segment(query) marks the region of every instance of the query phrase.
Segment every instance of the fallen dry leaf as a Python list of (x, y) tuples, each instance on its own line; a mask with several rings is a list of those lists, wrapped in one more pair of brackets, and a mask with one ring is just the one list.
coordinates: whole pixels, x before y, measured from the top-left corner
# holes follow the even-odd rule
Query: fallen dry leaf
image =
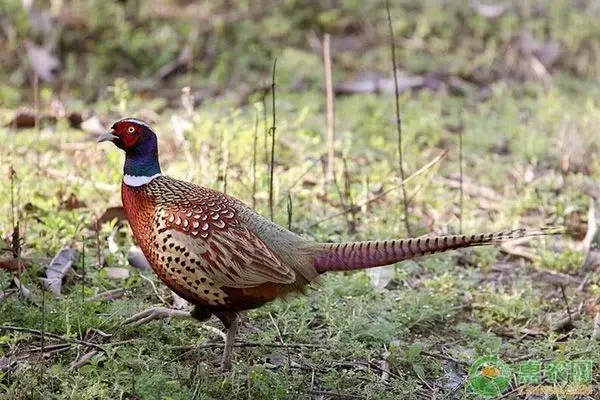
[(52, 260), (46, 269), (46, 278), (42, 278), (42, 282), (45, 288), (57, 295), (61, 293), (63, 280), (67, 274), (71, 269), (73, 264), (77, 257), (78, 251), (69, 245), (62, 248)]
[(140, 248), (136, 246), (132, 246), (129, 251), (128, 257), (128, 261), (130, 265), (137, 268), (141, 270), (149, 270), (152, 268)]
[(527, 242), (531, 239), (526, 237), (507, 241), (501, 243), (500, 248), (503, 252), (513, 256), (525, 259), (531, 262), (539, 261), (539, 257), (531, 251), (529, 251), (526, 247), (519, 245)]
[(600, 268), (600, 229), (597, 228), (600, 224), (600, 209), (597, 201), (590, 197), (590, 204), (588, 214), (588, 226), (587, 233), (583, 241), (585, 252), (585, 258), (580, 268), (581, 272), (590, 272)]
[(6, 127), (23, 128), (33, 128), (35, 125), (36, 115), (32, 110), (26, 109), (19, 109), (15, 114), (12, 120), (5, 124)]
[(117, 224), (113, 229), (107, 239), (108, 249), (108, 251), (112, 254), (114, 254), (118, 252), (120, 248), (118, 243), (117, 242), (117, 235), (119, 231), (120, 226), (119, 225), (121, 224)]
[[(36, 123), (36, 114), (33, 110), (26, 108), (22, 108), (17, 110), (12, 119), (3, 126), (17, 129), (23, 129), (34, 128)], [(56, 123), (56, 117), (48, 114), (39, 114), (39, 123)]]
[(390, 282), (393, 279), (395, 272), (394, 266), (385, 266), (369, 269), (366, 272), (370, 279), (371, 283), (376, 291), (382, 291)]
[(103, 213), (89, 229), (98, 230), (104, 224), (112, 221), (116, 219), (117, 221), (128, 220), (124, 208), (121, 206), (113, 206), (115, 207), (110, 207), (106, 209)]
[(86, 207), (86, 203), (78, 199), (76, 195), (72, 193), (65, 199), (61, 199), (59, 205), (59, 209), (64, 210), (72, 210), (80, 208), (84, 208)]
[(592, 334), (592, 339), (599, 340), (600, 340), (600, 312), (598, 313), (597, 313), (594, 319), (594, 326)]
[(15, 257), (10, 256), (6, 257), (0, 258), (0, 269), (11, 271), (18, 271), (19, 267), (22, 269), (25, 269), (31, 266), (33, 261), (29, 258)]

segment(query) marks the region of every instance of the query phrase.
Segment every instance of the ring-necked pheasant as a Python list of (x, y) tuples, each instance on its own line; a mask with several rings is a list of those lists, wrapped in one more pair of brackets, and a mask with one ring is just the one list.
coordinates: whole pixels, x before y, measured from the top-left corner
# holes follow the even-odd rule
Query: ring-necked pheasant
[(122, 201), (135, 238), (159, 278), (173, 291), (195, 305), (192, 316), (201, 321), (214, 315), (222, 321), (227, 330), (222, 366), (225, 370), (231, 366), (231, 352), (237, 330), (237, 315), (240, 311), (258, 307), (279, 297), (301, 292), (324, 272), (363, 269), (392, 264), (402, 260), (455, 249), (496, 243), (509, 239), (554, 233), (547, 229), (532, 230), (520, 229), (502, 232), (467, 235), (434, 236), (404, 239), (335, 243), (318, 243), (301, 237), (260, 216), (239, 200), (211, 189), (163, 176), (159, 165), (157, 136), (149, 125), (137, 119), (130, 118), (117, 121), (108, 132), (100, 136), (97, 142), (110, 141), (126, 153), (122, 186)]

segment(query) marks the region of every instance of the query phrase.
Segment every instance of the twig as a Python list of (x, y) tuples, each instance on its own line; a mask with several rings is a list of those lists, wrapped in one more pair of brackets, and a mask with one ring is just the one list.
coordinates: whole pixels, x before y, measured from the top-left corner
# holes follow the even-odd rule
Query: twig
[[(11, 217), (11, 226), (13, 229), (13, 234), (14, 232), (16, 222), (15, 211), (15, 204), (14, 187), (14, 183), (16, 175), (16, 171), (15, 171), (13, 166), (12, 163), (9, 167), (10, 192)], [(14, 249), (13, 251), (13, 257), (17, 257), (14, 253)]]
[(521, 243), (527, 242), (530, 239), (526, 237), (504, 242), (500, 244), (500, 250), (512, 256), (522, 258), (531, 262), (538, 261), (539, 257), (533, 253), (520, 246)]
[(349, 177), (347, 176), (346, 163), (344, 158), (344, 168), (343, 172), (344, 184), (344, 191), (341, 190), (337, 180), (337, 177), (334, 175), (332, 180), (341, 202), (343, 210), (349, 210), (344, 214), (351, 213), (350, 219), (346, 219), (348, 226), (348, 231), (354, 234), (356, 230), (355, 217), (357, 210), (350, 195), (348, 185), (349, 187)]
[(33, 299), (31, 292), (27, 287), (22, 284), (21, 280), (17, 277), (13, 277), (13, 281), (16, 285), (21, 296), (26, 299), (30, 301), (34, 300)]
[[(390, 43), (392, 56), (393, 72), (395, 92), (397, 126), (398, 138), (399, 168), (401, 182), (404, 182), (405, 178), (404, 174), (403, 161), (402, 130), (400, 110), (399, 89), (398, 83), (396, 59), (394, 34), (389, 4), (389, 0), (386, 0), (386, 7), (390, 36)], [(405, 227), (408, 235), (411, 236), (411, 230), (409, 218), (408, 201), (406, 190), (406, 186), (402, 185), (402, 192), (405, 221)]]
[(463, 225), (464, 203), (463, 178), (463, 130), (462, 127), (459, 131), (459, 168), (460, 180), (459, 178), (460, 186), (460, 201), (459, 199), (460, 204), (459, 225), (459, 233), (462, 234), (463, 232)]
[(118, 288), (114, 289), (99, 293), (93, 297), (92, 297), (86, 300), (90, 301), (113, 300), (121, 298), (126, 292), (127, 288)]
[(276, 57), (273, 62), (272, 75), (272, 82), (271, 86), (272, 96), (272, 124), (270, 129), (271, 139), (271, 156), (270, 160), (269, 193), (269, 204), (270, 218), (272, 222), (274, 219), (273, 197), (274, 191), (273, 185), (274, 175), (274, 165), (275, 147), (276, 125), (276, 109), (275, 105), (276, 101), (275, 89), (276, 85), (275, 78), (277, 59)]
[(252, 173), (253, 177), (252, 192), (252, 209), (255, 210), (256, 206), (257, 179), (257, 155), (258, 133), (258, 111), (255, 111), (255, 125), (253, 143), (253, 162)]
[(102, 256), (100, 238), (100, 226), (97, 221), (96, 223), (95, 230), (95, 240), (97, 255), (97, 264), (98, 268), (101, 268), (103, 264), (102, 260)]
[(326, 179), (327, 186), (332, 180), (334, 173), (335, 154), (334, 151), (334, 128), (335, 124), (334, 105), (334, 96), (332, 84), (332, 73), (330, 49), (330, 34), (326, 33), (323, 40), (323, 54), (325, 70), (326, 101), (327, 107), (327, 145), (328, 153)]
[[(38, 143), (40, 143), (40, 116), (39, 93), (39, 77), (37, 73), (34, 73), (33, 81), (34, 101), (34, 126), (36, 134), (38, 138)], [(38, 146), (37, 151), (37, 167), (38, 173), (40, 170), (41, 156), (41, 152)]]
[[(243, 348), (258, 347), (285, 348), (321, 348), (328, 347), (324, 344), (322, 345), (310, 344), (286, 343), (285, 344), (277, 343), (269, 343), (247, 342), (242, 342), (238, 343), (234, 343), (233, 347)], [(215, 348), (219, 348), (224, 347), (224, 343), (210, 343), (206, 344), (192, 346), (171, 346), (170, 349), (175, 350), (188, 351), (200, 349)]]
[[(284, 343), (283, 337), (279, 328), (271, 313), (269, 312), (268, 314), (272, 323), (273, 324), (275, 328), (281, 345), (285, 346), (285, 341)], [(287, 362), (288, 368), (291, 364), (291, 361), (289, 352), (290, 351), (286, 351), (287, 355)], [(289, 348), (286, 348), (286, 350), (289, 350)]]
[(25, 352), (29, 353), (48, 352), (53, 352), (58, 350), (69, 349), (71, 348), (72, 344), (70, 343), (60, 343), (62, 344), (50, 345), (46, 345), (42, 350), (42, 347), (34, 347), (25, 349)]
[[(42, 312), (41, 329), (41, 333), (40, 337), (41, 341), (41, 353), (43, 354), (45, 351), (45, 339), (46, 335), (45, 333), (46, 311), (46, 290), (42, 285)], [(40, 383), (44, 382), (44, 363), (42, 362), (40, 370)]]
[(293, 206), (291, 194), (288, 192), (287, 198), (288, 200), (287, 205), (288, 225), (288, 230), (292, 231), (292, 218)]
[(390, 373), (390, 364), (388, 359), (390, 354), (390, 352), (386, 350), (383, 354), (380, 362), (380, 366), (383, 371), (381, 373), (381, 379), (385, 384), (388, 381)]
[(43, 332), (39, 330), (21, 327), (5, 325), (0, 325), (0, 330), (30, 333), (39, 337), (43, 336), (68, 343), (73, 343), (81, 345), (95, 348), (99, 350), (104, 351), (104, 349), (99, 345), (85, 341), (77, 339), (73, 339), (64, 337), (59, 335), (47, 332)]
[(460, 360), (440, 353), (436, 353), (425, 351), (420, 351), (423, 355), (448, 361), (452, 362), (459, 365), (470, 366), (468, 365), (471, 365), (466, 362)]
[(13, 228), (13, 232), (12, 249), (13, 257), (17, 257), (20, 255), (15, 253), (15, 240), (14, 235), (16, 227), (15, 205), (14, 186), (15, 186), (16, 172), (12, 164), (11, 164), (9, 168), (10, 192), (11, 217), (11, 227)]
[(228, 144), (225, 135), (225, 133), (223, 133), (222, 142), (222, 165), (223, 173), (222, 171), (223, 179), (223, 193), (227, 194), (228, 176), (229, 159)]
[(564, 285), (560, 285), (560, 289), (563, 299), (564, 300), (568, 318), (570, 326), (574, 326), (573, 321), (572, 315), (570, 309), (568, 299), (565, 292)]
[(71, 366), (69, 367), (69, 371), (75, 370), (87, 364), (98, 352), (97, 350), (91, 350), (72, 362)]
[(201, 324), (200, 327), (222, 338), (224, 342), (226, 339), (226, 334), (217, 328), (206, 324)]
[(157, 288), (153, 281), (149, 278), (145, 276), (143, 275), (145, 274), (139, 274), (139, 276), (148, 282), (149, 282), (152, 287), (154, 292), (157, 297), (163, 304), (168, 306), (169, 304), (159, 293)]
[[(448, 152), (444, 151), (427, 164), (418, 170), (399, 184), (399, 185), (387, 190), (375, 197), (366, 201), (355, 206), (356, 209), (359, 210), (364, 206), (380, 199), (396, 189), (400, 186), (404, 187), (404, 185), (423, 173), (428, 169), (444, 158)], [(349, 212), (354, 211), (352, 210), (346, 209), (341, 212), (325, 218), (318, 221), (309, 226), (309, 228), (313, 228), (317, 226), (322, 223), (346, 214)]]
[(82, 306), (85, 299), (85, 286), (86, 272), (85, 265), (86, 257), (85, 259), (86, 253), (85, 254), (86, 249), (86, 245), (85, 238), (86, 237), (82, 236), (82, 274), (81, 295), (81, 304)]
[(333, 399), (346, 400), (355, 400), (366, 399), (365, 397), (361, 396), (341, 393), (337, 392), (322, 390), (311, 390), (307, 392), (314, 396), (318, 396), (325, 397)]
[(361, 364), (364, 365), (369, 366), (377, 370), (382, 373), (382, 380), (385, 384), (390, 375), (396, 378), (401, 378), (401, 376), (394, 372), (390, 371), (388, 358), (390, 354), (386, 349), (382, 357), (381, 364), (383, 365), (379, 365), (371, 361), (366, 364)]
[[(349, 213), (354, 213), (354, 210), (347, 203), (347, 199), (344, 193), (341, 189), (338, 183), (337, 177), (334, 175), (332, 180), (335, 188), (340, 199), (341, 205), (344, 210), (348, 210), (348, 214)], [(351, 221), (347, 221), (349, 231), (353, 231), (351, 224)]]
[(22, 281), (21, 244), (18, 216), (15, 210), (16, 205), (14, 193), (15, 187), (16, 173), (12, 165), (9, 168), (10, 189), (11, 209), (11, 220), (12, 228), (11, 247), (12, 257), (16, 259), (17, 265), (19, 296), (25, 297), (23, 292)]
[(131, 338), (133, 339), (129, 339), (115, 342), (108, 342), (102, 345), (106, 347), (113, 346), (118, 346), (126, 344), (128, 344), (141, 340), (145, 340), (142, 338)]
[(357, 225), (356, 215), (357, 213), (356, 208), (353, 197), (351, 191), (351, 180), (348, 168), (347, 160), (345, 157), (343, 160), (344, 192), (344, 195), (349, 205), (349, 209), (354, 211), (350, 212), (351, 219), (350, 220), (350, 232), (355, 234)]
[(579, 285), (578, 288), (579, 291), (585, 291), (586, 288), (589, 283), (591, 278), (593, 274), (593, 272), (590, 272), (586, 274), (586, 275), (582, 280)]
[(496, 398), (499, 400), (507, 398), (520, 391), (520, 389), (525, 385), (521, 385), (514, 388), (508, 392), (504, 393), (502, 396)]
[(264, 129), (264, 139), (263, 143), (264, 155), (264, 162), (268, 170), (269, 165), (268, 148), (268, 136), (269, 130), (267, 120), (267, 103), (266, 98), (269, 90), (265, 90), (263, 94), (262, 101)]

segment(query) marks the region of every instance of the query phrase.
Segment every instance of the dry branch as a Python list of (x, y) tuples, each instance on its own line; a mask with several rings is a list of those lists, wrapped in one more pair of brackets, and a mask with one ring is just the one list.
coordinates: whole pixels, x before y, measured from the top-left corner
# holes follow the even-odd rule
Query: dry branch
[[(394, 84), (395, 91), (396, 113), (398, 140), (399, 167), (400, 179), (403, 183), (405, 179), (403, 163), (402, 125), (401, 124), (400, 106), (399, 95), (399, 90), (397, 72), (396, 58), (394, 33), (390, 10), (389, 1), (386, 0), (386, 7), (390, 36), (390, 44), (392, 57)], [(412, 236), (409, 218), (408, 199), (405, 185), (401, 185), (403, 203), (405, 227), (408, 236)]]
[(327, 107), (327, 145), (328, 153), (326, 179), (328, 185), (332, 181), (334, 173), (334, 155), (335, 157), (334, 148), (334, 95), (332, 81), (332, 73), (330, 47), (330, 35), (325, 33), (323, 41), (323, 54), (325, 70), (326, 101)]

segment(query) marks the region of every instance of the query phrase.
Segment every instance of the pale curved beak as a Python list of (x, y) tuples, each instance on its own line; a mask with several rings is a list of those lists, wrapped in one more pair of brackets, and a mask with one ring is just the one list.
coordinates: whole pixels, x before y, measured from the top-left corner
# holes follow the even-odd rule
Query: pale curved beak
[(99, 143), (107, 141), (114, 142), (117, 138), (118, 140), (118, 136), (114, 134), (116, 132), (112, 129), (100, 135), (97, 140), (97, 143)]

